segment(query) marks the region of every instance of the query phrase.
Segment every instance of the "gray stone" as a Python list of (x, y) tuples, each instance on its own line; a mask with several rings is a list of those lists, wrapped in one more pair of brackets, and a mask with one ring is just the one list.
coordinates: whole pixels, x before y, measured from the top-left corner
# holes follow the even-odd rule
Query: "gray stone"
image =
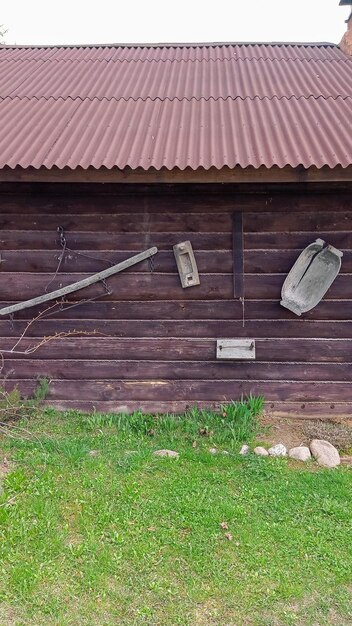
[(325, 467), (333, 468), (340, 465), (341, 461), (339, 453), (337, 449), (329, 442), (324, 440), (314, 439), (310, 444), (310, 449), (312, 454), (316, 459), (318, 464)]
[(311, 454), (309, 448), (306, 446), (299, 446), (293, 448), (289, 450), (289, 457), (295, 460), (305, 462), (311, 459)]
[(246, 444), (244, 444), (241, 448), (240, 453), (238, 454), (243, 455), (248, 455), (249, 451), (249, 446)]
[(259, 456), (268, 456), (268, 451), (263, 447), (259, 446), (254, 449), (254, 453)]
[(283, 457), (287, 455), (287, 450), (285, 446), (280, 443), (268, 449), (268, 453), (269, 455), (275, 457)]
[(162, 449), (160, 450), (154, 451), (154, 455), (157, 456), (162, 457), (177, 458), (179, 457), (179, 453), (178, 452), (166, 449)]
[(214, 455), (217, 454), (217, 449), (215, 448), (209, 448), (209, 452)]

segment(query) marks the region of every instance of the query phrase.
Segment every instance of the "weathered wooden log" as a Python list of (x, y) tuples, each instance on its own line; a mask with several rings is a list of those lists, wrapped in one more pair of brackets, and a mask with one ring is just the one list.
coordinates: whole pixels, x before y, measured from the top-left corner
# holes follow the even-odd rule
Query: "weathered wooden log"
[(156, 254), (158, 250), (155, 246), (134, 256), (120, 263), (77, 282), (54, 291), (31, 299), (23, 302), (0, 309), (0, 315), (4, 315), (9, 314), (62, 297), (69, 294), (82, 289), (112, 276)]

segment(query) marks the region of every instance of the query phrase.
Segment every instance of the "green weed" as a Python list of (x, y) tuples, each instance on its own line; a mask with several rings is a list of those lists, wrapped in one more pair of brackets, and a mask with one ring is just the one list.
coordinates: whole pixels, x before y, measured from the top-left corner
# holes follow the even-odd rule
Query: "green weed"
[(49, 391), (49, 380), (42, 378), (38, 380), (37, 386), (32, 397), (27, 399), (22, 398), (19, 390), (15, 388), (9, 391), (3, 387), (0, 387), (0, 408), (1, 422), (3, 423), (31, 416), (34, 410), (37, 410), (43, 403)]

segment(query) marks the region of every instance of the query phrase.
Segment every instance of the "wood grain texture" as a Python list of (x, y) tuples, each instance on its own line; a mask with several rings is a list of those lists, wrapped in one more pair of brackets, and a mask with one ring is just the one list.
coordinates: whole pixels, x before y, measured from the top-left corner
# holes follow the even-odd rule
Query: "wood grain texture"
[[(244, 395), (264, 395), (267, 401), (318, 402), (324, 401), (328, 396), (330, 402), (348, 402), (350, 398), (351, 383), (339, 382), (327, 382), (281, 381), (280, 383), (264, 381), (222, 380), (181, 380), (173, 381), (157, 379), (132, 381), (118, 380), (108, 380), (80, 381), (59, 380), (53, 379), (50, 383), (48, 395), (48, 400), (77, 400), (77, 392), (79, 387), (80, 396), (87, 400), (100, 401), (140, 401), (144, 400), (155, 401), (156, 397), (161, 401), (169, 401), (170, 397), (175, 400), (190, 401), (228, 402)], [(26, 396), (32, 395), (35, 385), (35, 381), (9, 379), (4, 383), (7, 389), (17, 388)]]
[[(49, 402), (58, 407), (130, 411), (135, 409), (179, 411), (198, 402), (200, 406), (213, 406), (248, 393), (262, 393), (267, 397), (269, 410), (279, 412), (281, 405), (288, 414), (343, 414), (352, 408), (350, 399), (352, 359), (352, 193), (335, 187), (317, 194), (311, 186), (277, 191), (261, 186), (258, 193), (247, 193), (235, 185), (200, 187), (132, 185), (120, 185), (44, 186), (25, 186), (22, 193), (10, 185), (0, 197), (0, 307), (40, 295), (56, 271), (61, 248), (56, 228), (64, 225), (68, 248), (96, 257), (91, 258), (68, 251), (50, 290), (70, 284), (155, 244), (159, 249), (152, 274), (147, 261), (108, 281), (113, 293), (107, 296), (100, 284), (70, 297), (70, 301), (98, 296), (99, 300), (59, 311), (32, 326), (19, 349), (33, 348), (41, 337), (72, 330), (101, 335), (54, 339), (30, 355), (6, 354), (4, 370), (10, 384), (18, 384), (25, 394), (32, 392), (37, 378), (45, 375), (52, 379)], [(279, 304), (282, 282), (303, 248), (319, 236), (344, 252), (341, 272), (322, 302), (300, 320)], [(188, 239), (192, 242), (202, 285), (185, 291), (180, 286), (171, 246)], [(233, 299), (232, 214), (243, 212), (244, 314), (241, 303)], [(251, 338), (256, 339), (256, 361), (216, 363), (216, 339)], [(9, 350), (27, 323), (40, 310), (40, 306), (0, 322), (0, 350)]]
[[(72, 337), (70, 338), (55, 339), (44, 345), (30, 355), (31, 359), (77, 359), (106, 360), (123, 359), (127, 360), (188, 361), (194, 361), (195, 357), (199, 361), (212, 361), (216, 359), (216, 341), (212, 339), (193, 339), (180, 338), (176, 341), (172, 338), (135, 338), (95, 337)], [(285, 362), (289, 359), (293, 363), (297, 362), (316, 363), (314, 362), (341, 363), (352, 362), (352, 339), (305, 339), (268, 338), (256, 340), (256, 361)], [(2, 338), (0, 342), (0, 352), (4, 352), (7, 360), (23, 358), (22, 354), (8, 353), (14, 345), (14, 339)], [(36, 339), (25, 338), (21, 343), (16, 352), (24, 351), (37, 345)]]
[[(1, 255), (0, 272), (34, 272), (53, 274), (56, 270), (61, 252), (59, 248), (55, 251), (22, 250), (18, 251), (3, 251)], [(61, 264), (61, 273), (93, 273), (112, 264), (119, 263), (131, 255), (131, 250), (102, 251), (98, 253), (93, 250), (82, 250), (80, 255), (72, 251), (67, 251)], [(224, 250), (198, 250), (196, 259), (199, 271), (203, 273), (232, 273), (232, 255), (230, 251)], [(153, 259), (154, 268), (155, 272), (171, 273), (176, 271), (175, 259), (172, 250), (161, 250)], [(134, 272), (150, 272), (150, 267), (147, 260), (134, 267)], [(255, 256), (254, 259), (249, 258), (247, 271), (256, 271), (257, 262)], [(294, 252), (291, 256), (294, 260)], [(128, 269), (124, 271), (132, 271)]]
[[(73, 301), (91, 297), (102, 296), (106, 299), (131, 300), (143, 300), (214, 299), (225, 297), (230, 298), (233, 294), (232, 274), (218, 274), (215, 281), (213, 275), (202, 274), (201, 283), (187, 290), (180, 289), (180, 280), (177, 272), (172, 274), (146, 273), (138, 273), (130, 272), (127, 274), (122, 274), (108, 278), (106, 282), (112, 293), (107, 295), (103, 286), (99, 283), (86, 288), (79, 292), (71, 294), (69, 299)], [(13, 275), (8, 273), (0, 273), (0, 291), (2, 298), (7, 299), (14, 296), (14, 283), (20, 297), (17, 300), (26, 300), (43, 293), (50, 277), (46, 274), (35, 273), (30, 275), (26, 273)], [(89, 277), (87, 274), (61, 274), (50, 284), (50, 290), (58, 289)]]
[[(278, 250), (247, 250), (245, 256), (245, 273), (252, 273), (263, 274), (270, 273), (276, 273), (287, 274), (298, 257), (302, 250), (301, 249), (287, 250), (280, 249)], [(340, 272), (341, 274), (352, 273), (352, 251), (344, 248), (343, 253), (342, 265)]]
[(217, 380), (260, 380), (275, 381), (300, 380), (316, 382), (352, 382), (352, 363), (297, 363), (254, 362), (174, 361), (95, 360), (67, 359), (39, 359), (35, 360), (30, 357), (26, 359), (6, 360), (3, 372), (8, 378), (17, 379), (32, 379), (35, 371), (36, 376), (58, 379), (75, 380), (78, 386), (80, 380), (110, 379), (133, 380), (151, 380), (155, 379), (172, 380)]
[[(176, 212), (154, 213), (150, 211), (139, 212), (140, 208), (138, 212), (116, 213), (77, 214), (71, 213), (50, 214), (43, 217), (40, 213), (36, 214), (23, 213), (20, 217), (21, 221), (21, 230), (38, 230), (55, 232), (58, 226), (63, 227), (68, 236), (71, 231), (90, 232), (133, 233), (143, 233), (147, 231), (153, 233), (176, 233), (184, 231), (190, 233), (203, 233), (221, 232), (228, 233), (231, 228), (231, 214), (225, 213), (208, 214), (206, 220), (203, 213), (182, 213)], [(19, 224), (19, 216), (15, 214), (8, 214), (0, 212), (0, 228), (9, 231), (17, 231)]]
[(157, 253), (157, 248), (154, 247), (128, 258), (121, 262), (97, 273), (87, 276), (81, 280), (60, 287), (53, 291), (48, 291), (48, 284), (45, 288), (44, 293), (30, 300), (22, 301), (4, 308), (0, 310), (0, 316), (11, 315), (19, 311), (36, 306), (40, 306), (44, 303), (62, 298), (66, 299), (70, 294), (79, 292), (91, 286), (101, 282), (105, 285), (106, 280), (114, 276), (120, 272), (147, 258), (149, 259)]
[[(137, 410), (147, 413), (158, 414), (181, 414), (195, 406), (204, 409), (210, 409), (218, 410), (222, 407), (220, 402), (200, 401), (132, 401), (118, 402), (120, 401), (99, 401), (79, 400), (75, 399), (74, 401), (66, 400), (57, 401), (53, 400), (48, 401), (49, 406), (61, 411), (78, 410), (86, 412), (117, 413), (131, 413)], [(285, 417), (293, 418), (300, 420), (310, 419), (329, 420), (332, 418), (350, 418), (352, 410), (352, 403), (345, 403), (311, 402), (307, 403), (293, 402), (265, 402), (265, 410), (274, 417), (280, 418)]]
[(255, 339), (217, 339), (217, 349), (216, 356), (217, 360), (229, 360), (233, 361), (235, 360), (244, 362), (249, 359), (255, 360)]
[(242, 300), (244, 296), (244, 260), (243, 237), (243, 212), (233, 213), (232, 226), (232, 236), (233, 270), (233, 280), (234, 298)]
[[(213, 300), (230, 299), (233, 295), (233, 277), (231, 273), (214, 275), (202, 273), (201, 278), (201, 284), (186, 290), (180, 289), (180, 281), (177, 272), (168, 274), (146, 272), (148, 273), (129, 272), (108, 278), (107, 283), (111, 291), (110, 295), (104, 293), (104, 287), (98, 283), (70, 295), (71, 301), (100, 296), (108, 300), (156, 300), (160, 301), (169, 300)], [(26, 300), (41, 295), (50, 279), (47, 274), (31, 273), (0, 273), (0, 291), (2, 299), (12, 299), (16, 288), (18, 295), (18, 301)], [(244, 294), (246, 299), (270, 299), (280, 301), (281, 288), (285, 278), (285, 274), (246, 274), (244, 278)], [(341, 274), (336, 279), (325, 296), (330, 300), (352, 300), (352, 274)], [(58, 289), (89, 277), (89, 274), (67, 274), (61, 273), (50, 283), (50, 290)]]
[(288, 417), (302, 420), (309, 419), (317, 419), (320, 421), (335, 419), (347, 418), (350, 419), (352, 408), (352, 403), (350, 402), (292, 402), (265, 402), (265, 408), (266, 412), (273, 417), (283, 418)]
[[(263, 338), (321, 338), (328, 339), (332, 336), (336, 339), (352, 339), (352, 321), (329, 322), (323, 321), (305, 320), (292, 315), (293, 319), (276, 320), (246, 321), (244, 326), (242, 320), (223, 320), (219, 319), (209, 320), (141, 320), (137, 323), (133, 320), (78, 320), (73, 319), (59, 320), (50, 318), (35, 322), (28, 330), (26, 337), (40, 338), (44, 336), (51, 336), (57, 333), (65, 333), (75, 330), (83, 333), (100, 333), (105, 336), (132, 338), (160, 338), (171, 337), (178, 338), (231, 339), (248, 338), (252, 339)], [(27, 322), (20, 320), (6, 320), (0, 319), (0, 336), (17, 337), (25, 330)]]
[(307, 212), (303, 213), (291, 212), (259, 213), (245, 213), (244, 218), (244, 228), (247, 233), (261, 233), (265, 232), (280, 233), (284, 233), (288, 231), (295, 232), (314, 232), (319, 233), (320, 231), (347, 232), (352, 230), (352, 211), (347, 211), (333, 212), (332, 210), (326, 211)]
[[(11, 250), (1, 251), (0, 272), (36, 272), (53, 274), (57, 268), (60, 252), (59, 247), (56, 251), (27, 250), (15, 251)], [(273, 273), (287, 274), (300, 253), (302, 249), (292, 250), (247, 250), (244, 256), (244, 272), (260, 274)], [(92, 250), (82, 250), (81, 254), (94, 258), (90, 258), (68, 251), (65, 255), (60, 268), (63, 273), (92, 273), (100, 269), (119, 262), (131, 255), (131, 250), (102, 251), (98, 253)], [(200, 273), (231, 273), (233, 268), (232, 253), (228, 250), (196, 250), (197, 265)], [(170, 273), (175, 272), (175, 260), (171, 250), (161, 250), (153, 259), (155, 272)], [(352, 273), (352, 250), (343, 250), (343, 259), (341, 273)], [(145, 261), (127, 271), (142, 272), (149, 272), (149, 263)]]
[[(69, 231), (66, 235), (68, 247), (77, 250), (107, 251), (124, 250), (139, 252), (151, 246), (157, 246), (159, 250), (170, 250), (174, 244), (187, 239), (191, 241), (194, 250), (231, 250), (232, 233), (190, 233), (184, 230), (179, 232), (169, 233), (155, 233), (147, 230), (143, 233), (124, 233), (99, 231), (95, 232)], [(0, 246), (2, 250), (60, 250), (59, 240), (56, 231), (30, 230), (20, 230), (16, 231), (2, 230), (0, 234)], [(56, 226), (60, 225), (59, 218)]]
[(2, 183), (0, 191), (0, 209), (2, 213), (51, 215), (70, 214), (101, 215), (107, 213), (181, 213), (207, 213), (239, 211), (271, 214), (278, 212), (288, 214), (292, 213), (335, 212), (352, 211), (351, 184), (347, 186), (328, 184), (323, 187), (307, 185), (284, 186), (274, 185), (257, 185), (247, 188), (236, 185), (195, 185), (187, 184), (174, 186), (170, 185), (127, 185), (117, 183), (100, 185), (90, 184), (55, 184), (45, 183), (39, 186), (23, 183), (19, 185)]
[[(140, 233), (118, 233), (98, 231), (97, 233), (91, 232), (71, 231), (66, 234), (68, 247), (77, 250), (107, 251), (122, 250), (133, 250), (138, 252), (153, 245), (157, 246), (159, 250), (169, 251), (173, 245), (188, 238), (191, 242), (194, 250), (232, 250), (232, 233), (190, 233), (186, 230), (173, 233), (157, 233), (145, 230), (142, 237)], [(328, 230), (318, 232), (285, 232), (279, 236), (275, 233), (262, 232), (258, 233), (244, 233), (244, 250), (302, 250), (319, 236), (330, 244), (342, 250), (352, 250), (352, 232), (337, 232)], [(47, 250), (60, 251), (59, 241), (56, 232), (39, 230), (20, 230), (16, 231), (2, 230), (0, 234), (0, 245), (2, 250)]]
[(122, 402), (116, 401), (81, 400), (77, 399), (73, 401), (67, 400), (50, 400), (46, 401), (46, 405), (60, 411), (79, 411), (91, 413), (96, 412), (112, 414), (130, 414), (136, 411), (141, 411), (144, 413), (149, 413), (154, 415), (163, 414), (182, 414), (186, 411), (196, 406), (200, 408), (207, 409), (220, 410), (221, 402), (197, 401), (162, 401), (158, 400), (150, 401), (126, 401)]
[[(252, 274), (245, 277), (245, 296), (249, 298), (280, 299), (282, 285), (286, 277), (285, 275), (275, 274), (256, 275)], [(337, 276), (335, 280), (324, 296), (332, 300), (339, 300), (343, 299), (350, 300), (352, 299), (352, 275), (348, 274), (342, 275), (343, 274)]]
[[(150, 321), (159, 319), (167, 321), (176, 320), (242, 320), (243, 313), (242, 304), (234, 299), (220, 300), (139, 301), (124, 301), (99, 299), (95, 301), (82, 303), (72, 308), (72, 303), (67, 305), (63, 310), (59, 306), (56, 312), (52, 311), (49, 319), (56, 320), (75, 320), (79, 323), (86, 320), (145, 320)], [(245, 302), (245, 325), (250, 321), (259, 320), (286, 320), (299, 322), (303, 325), (308, 321), (325, 321), (333, 323), (337, 321), (352, 321), (352, 300), (324, 300), (313, 310), (307, 313), (300, 319), (279, 304), (278, 300), (246, 300)], [(31, 311), (21, 311), (16, 314), (15, 323), (19, 320), (30, 320), (41, 311), (44, 307), (36, 307)], [(9, 305), (9, 301), (0, 302), (0, 306)], [(8, 323), (6, 327), (6, 335), (11, 325)]]
[(245, 250), (289, 250), (293, 249), (298, 250), (302, 250), (319, 237), (324, 240), (329, 244), (341, 250), (352, 250), (352, 231), (338, 232), (331, 230), (324, 231), (313, 231), (305, 232), (289, 231), (281, 233), (269, 233), (265, 232), (251, 233), (245, 232), (244, 240)]

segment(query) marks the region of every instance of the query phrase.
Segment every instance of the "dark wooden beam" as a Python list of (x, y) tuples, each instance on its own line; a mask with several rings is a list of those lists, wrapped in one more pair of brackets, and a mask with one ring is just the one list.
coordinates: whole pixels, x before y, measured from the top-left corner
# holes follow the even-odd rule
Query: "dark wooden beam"
[(233, 258), (233, 274), (234, 294), (234, 298), (242, 299), (244, 295), (244, 255), (243, 250), (244, 246), (243, 235), (243, 216), (242, 212), (235, 212), (232, 217), (232, 236)]
[(63, 183), (67, 182), (88, 183), (257, 183), (298, 183), (347, 182), (352, 181), (352, 165), (346, 168), (336, 167), (332, 169), (328, 167), (319, 168), (313, 167), (307, 169), (301, 166), (295, 168), (289, 167), (282, 168), (276, 167), (269, 168), (261, 167), (257, 169), (250, 167), (245, 169), (238, 167), (231, 169), (226, 167), (219, 170), (215, 168), (193, 170), (189, 168), (182, 171), (178, 169), (144, 170), (140, 168), (133, 170), (129, 168), (122, 170), (116, 168), (111, 170), (90, 168), (86, 169), (78, 168), (74, 170), (67, 168), (61, 169), (57, 168), (47, 169), (24, 168), (17, 167), (13, 169), (7, 168), (0, 170), (0, 182), (54, 182)]

